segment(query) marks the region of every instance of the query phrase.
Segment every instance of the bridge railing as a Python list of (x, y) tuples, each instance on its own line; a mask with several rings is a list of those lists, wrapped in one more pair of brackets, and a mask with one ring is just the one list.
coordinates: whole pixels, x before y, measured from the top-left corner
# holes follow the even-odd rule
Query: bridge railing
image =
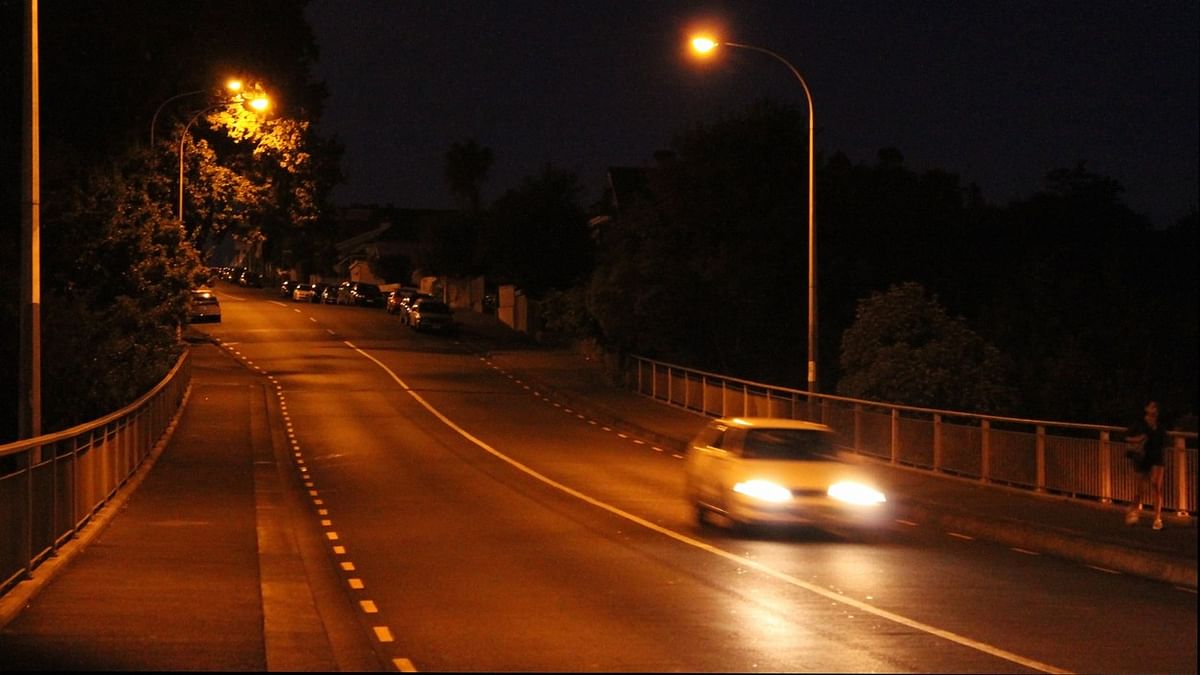
[[(712, 417), (763, 416), (808, 420), (830, 425), (845, 449), (895, 464), (1038, 491), (1104, 502), (1131, 502), (1136, 499), (1137, 475), (1125, 455), (1124, 428), (1120, 427), (1013, 418), (888, 404), (768, 385), (633, 356), (626, 361), (625, 385), (648, 397)], [(1173, 449), (1165, 454), (1164, 508), (1184, 514), (1197, 514), (1197, 456), (1195, 432), (1169, 432)]]
[(183, 406), (191, 379), (191, 360), (186, 350), (162, 381), (132, 404), (100, 419), (58, 432), (0, 446), (0, 594), (6, 592), (74, 536), (132, 475), (156, 447)]

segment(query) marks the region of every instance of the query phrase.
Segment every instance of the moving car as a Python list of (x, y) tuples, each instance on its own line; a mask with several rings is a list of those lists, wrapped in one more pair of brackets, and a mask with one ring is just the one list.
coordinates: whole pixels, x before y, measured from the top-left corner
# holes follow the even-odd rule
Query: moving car
[(189, 305), (189, 321), (193, 323), (206, 322), (221, 322), (221, 308), (217, 296), (209, 289), (192, 290)]
[(705, 525), (709, 514), (720, 514), (734, 526), (761, 524), (806, 524), (863, 529), (880, 524), (886, 514), (886, 498), (864, 469), (834, 447), (834, 431), (826, 425), (790, 419), (746, 417), (713, 419), (700, 431), (687, 448), (685, 462), (687, 497), (695, 510), (698, 524)]
[(418, 331), (424, 330), (447, 333), (454, 332), (456, 325), (453, 318), (452, 311), (446, 303), (434, 298), (422, 298), (415, 302), (409, 310), (407, 322), (409, 326)]

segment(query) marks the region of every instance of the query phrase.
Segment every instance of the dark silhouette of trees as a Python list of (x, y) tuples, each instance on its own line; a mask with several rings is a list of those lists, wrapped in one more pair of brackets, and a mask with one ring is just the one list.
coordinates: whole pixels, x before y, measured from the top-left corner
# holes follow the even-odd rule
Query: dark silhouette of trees
[(579, 204), (581, 189), (576, 174), (546, 165), (537, 176), (526, 177), (519, 187), (508, 191), (493, 204), (484, 222), (481, 239), (481, 246), (488, 275), (500, 283), (511, 283), (521, 286), (530, 296), (537, 297), (552, 289), (564, 289), (583, 282), (592, 271), (592, 244), (588, 234), (586, 213)]
[[(217, 0), (190, 0), (150, 4), (100, 0), (87, 3), (41, 3), (39, 7), (43, 269), (43, 415), (45, 431), (110, 412), (134, 399), (162, 376), (179, 348), (176, 331), (186, 309), (187, 291), (198, 280), (199, 244), (222, 231), (245, 239), (264, 239), (268, 256), (280, 257), (284, 250), (319, 250), (329, 191), (338, 179), (337, 145), (313, 133), (326, 93), (309, 75), (317, 49), (300, 0), (266, 0), (249, 4)], [(238, 108), (215, 108), (193, 125), (187, 143), (186, 233), (175, 225), (176, 178), (179, 134), (192, 115), (217, 103), (221, 84), (231, 75), (264, 85), (272, 96), (272, 117), (264, 125), (233, 124)], [(7, 92), (22, 92), (22, 1), (0, 0), (0, 22), (7, 38), (0, 41), (0, 83)], [(19, 242), (19, 161), (4, 162), (0, 193), (0, 239)], [(0, 267), (0, 319), (16, 327), (18, 246), (4, 247)], [(6, 157), (20, 158), (21, 96), (4, 96), (0, 144)], [(0, 388), (11, 393), (0, 404), (0, 439), (15, 436), (15, 384), (0, 376)], [(0, 337), (0, 374), (16, 373), (16, 329)], [(158, 110), (155, 146), (150, 148), (150, 126)]]
[(857, 302), (856, 321), (843, 333), (840, 357), (842, 376), (837, 386), (837, 393), (850, 397), (934, 408), (1006, 414), (1013, 414), (1017, 410), (1018, 392), (1010, 383), (1009, 365), (997, 349), (969, 328), (965, 320), (949, 316), (936, 298), (916, 282), (904, 282)]

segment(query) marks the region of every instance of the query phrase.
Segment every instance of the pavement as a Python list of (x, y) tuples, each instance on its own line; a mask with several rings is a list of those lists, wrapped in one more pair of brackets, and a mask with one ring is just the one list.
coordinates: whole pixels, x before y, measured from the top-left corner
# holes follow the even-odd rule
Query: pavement
[[(73, 539), (0, 598), (0, 670), (249, 670), (339, 671), (392, 669), (369, 641), (314, 528), (288, 459), (275, 400), (265, 380), (192, 330), (193, 382), (185, 406), (169, 434), (124, 488)], [(873, 464), (899, 519), (1196, 590), (1197, 533), (1195, 517), (1164, 513), (1165, 529), (1153, 532), (1147, 515), (1135, 527), (1125, 526), (1121, 506), (1043, 494), (877, 462)], [(705, 420), (701, 415), (640, 396), (611, 382), (599, 360), (567, 349), (542, 347), (487, 315), (459, 312), (462, 343), (543, 392), (612, 427), (680, 453)]]

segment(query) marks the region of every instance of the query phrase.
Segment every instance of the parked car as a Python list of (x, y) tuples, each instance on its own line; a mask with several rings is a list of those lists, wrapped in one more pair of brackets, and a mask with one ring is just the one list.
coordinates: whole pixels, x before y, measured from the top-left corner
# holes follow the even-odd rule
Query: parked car
[(338, 297), (338, 304), (344, 304), (365, 307), (384, 307), (384, 298), (382, 292), (376, 284), (358, 281), (353, 282), (344, 282), (339, 286)]
[(309, 301), (313, 303), (324, 303), (323, 295), (326, 289), (330, 287), (330, 285), (325, 283), (317, 283), (313, 285), (313, 294)]
[(314, 295), (314, 288), (312, 284), (302, 283), (297, 283), (294, 288), (291, 296), (293, 301), (311, 302), (312, 298)]
[(402, 298), (399, 303), (399, 307), (396, 313), (398, 314), (402, 323), (409, 324), (410, 315), (413, 305), (417, 302), (424, 299), (433, 299), (433, 295), (417, 292)]
[(218, 299), (211, 289), (204, 288), (192, 290), (189, 305), (189, 321), (193, 323), (206, 322), (221, 322), (221, 307)]
[(694, 509), (698, 524), (705, 525), (709, 514), (719, 514), (734, 526), (753, 524), (807, 524), (864, 529), (881, 524), (886, 512), (886, 498), (863, 468), (834, 448), (834, 431), (826, 425), (797, 420), (770, 418), (722, 418), (708, 422), (687, 447), (685, 460), (686, 494)]
[(294, 289), (298, 284), (298, 282), (290, 280), (283, 280), (279, 290), (281, 298), (282, 297), (292, 298)]
[(446, 303), (434, 298), (423, 298), (413, 303), (409, 310), (407, 324), (417, 331), (429, 331), (447, 333), (453, 333), (456, 327), (452, 311)]
[(237, 281), (238, 285), (245, 287), (260, 288), (262, 287), (262, 278), (260, 273), (247, 270), (241, 272)]
[(321, 302), (324, 304), (338, 304), (338, 298), (340, 286), (334, 285), (329, 285), (321, 292)]
[(385, 306), (386, 310), (389, 314), (397, 314), (401, 309), (401, 303), (406, 299), (419, 292), (419, 289), (412, 287), (401, 287), (388, 293)]

